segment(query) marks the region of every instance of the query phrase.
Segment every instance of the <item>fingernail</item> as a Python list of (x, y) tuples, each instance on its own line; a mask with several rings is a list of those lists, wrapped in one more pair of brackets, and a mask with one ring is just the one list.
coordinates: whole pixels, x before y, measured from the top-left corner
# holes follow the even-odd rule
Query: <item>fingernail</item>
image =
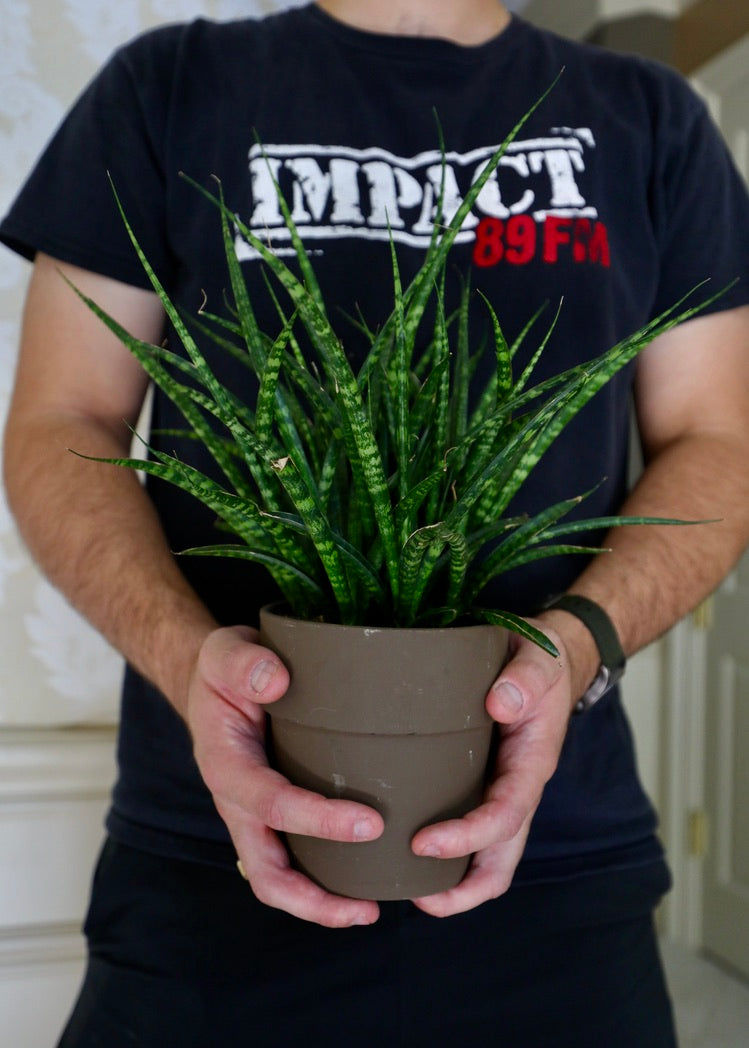
[(524, 702), (522, 694), (516, 686), (508, 682), (502, 682), (495, 687), (494, 692), (503, 707), (509, 714), (518, 714), (522, 709)]
[(250, 676), (250, 683), (254, 691), (259, 694), (267, 687), (276, 672), (276, 665), (273, 661), (263, 660), (255, 666)]
[(421, 850), (420, 854), (424, 857), (439, 857), (441, 854), (441, 850), (437, 844), (431, 843)]
[(373, 832), (373, 825), (371, 821), (365, 819), (357, 822), (354, 826), (354, 835), (357, 840), (368, 840), (372, 838)]

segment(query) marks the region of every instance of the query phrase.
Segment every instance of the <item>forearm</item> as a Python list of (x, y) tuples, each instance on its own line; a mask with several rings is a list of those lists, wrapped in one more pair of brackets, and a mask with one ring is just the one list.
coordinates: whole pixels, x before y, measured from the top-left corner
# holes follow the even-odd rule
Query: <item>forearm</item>
[(25, 421), (9, 421), (5, 442), (5, 478), (9, 502), (21, 534), (41, 569), (72, 603), (138, 670), (156, 684), (183, 715), (188, 680), (202, 642), (216, 624), (183, 578), (168, 547), (152, 504), (134, 473), (124, 469), (82, 459), (67, 449), (108, 457), (124, 454), (123, 435), (91, 419), (60, 415)]
[[(612, 530), (602, 544), (611, 551), (596, 556), (570, 589), (598, 602), (611, 617), (626, 654), (630, 656), (659, 637), (713, 591), (734, 566), (749, 540), (749, 466), (742, 442), (728, 434), (702, 435), (682, 438), (663, 450), (649, 465), (620, 511), (625, 515), (651, 515), (713, 522), (686, 526), (624, 526)], [(577, 671), (579, 690), (583, 691), (595, 671), (596, 654), (585, 634), (585, 628), (563, 612), (552, 612), (543, 616), (573, 641), (582, 645)]]

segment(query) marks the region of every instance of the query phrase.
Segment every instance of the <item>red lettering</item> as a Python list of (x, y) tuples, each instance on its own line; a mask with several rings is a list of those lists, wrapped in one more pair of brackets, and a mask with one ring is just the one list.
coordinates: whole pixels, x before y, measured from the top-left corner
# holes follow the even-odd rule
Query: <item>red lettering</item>
[(589, 258), (591, 262), (600, 264), (605, 267), (610, 267), (610, 249), (607, 230), (606, 226), (600, 222), (596, 222), (590, 241), (589, 248)]
[(473, 255), (474, 264), (481, 267), (489, 267), (495, 265), (502, 259), (504, 252), (502, 237), (504, 230), (504, 223), (497, 219), (487, 217), (481, 220), (476, 230), (476, 237)]
[(535, 256), (537, 240), (537, 228), (534, 219), (529, 215), (514, 216), (508, 221), (506, 231), (506, 241), (507, 245), (506, 256), (507, 261), (513, 264), (520, 265), (528, 263)]
[(610, 250), (606, 225), (598, 221), (594, 225), (587, 219), (576, 219), (573, 228), (573, 257), (576, 262), (589, 262), (606, 267), (610, 267)]
[(551, 215), (546, 218), (544, 225), (544, 248), (543, 257), (545, 262), (555, 264), (559, 259), (559, 247), (571, 243), (571, 219)]
[[(513, 265), (525, 265), (534, 259), (539, 249), (539, 233), (537, 223), (530, 214), (512, 216), (507, 222), (491, 217), (484, 217), (477, 226), (473, 255), (474, 264), (481, 267), (491, 267), (503, 261)], [(610, 267), (610, 248), (607, 229), (603, 223), (587, 219), (550, 215), (544, 221), (542, 240), (543, 262), (557, 264), (563, 254), (578, 264), (589, 263)], [(563, 253), (562, 248), (570, 249)]]
[(592, 227), (591, 222), (587, 219), (577, 219), (574, 224), (573, 231), (573, 257), (575, 262), (584, 263), (589, 258), (589, 248), (592, 232)]

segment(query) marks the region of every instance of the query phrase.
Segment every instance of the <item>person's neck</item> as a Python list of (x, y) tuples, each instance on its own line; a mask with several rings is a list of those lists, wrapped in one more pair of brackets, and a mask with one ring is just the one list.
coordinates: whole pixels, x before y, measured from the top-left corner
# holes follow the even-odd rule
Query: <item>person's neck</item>
[(505, 29), (510, 20), (510, 15), (501, 0), (317, 0), (318, 6), (334, 18), (357, 29), (389, 35), (438, 37), (466, 46), (480, 45), (495, 37)]

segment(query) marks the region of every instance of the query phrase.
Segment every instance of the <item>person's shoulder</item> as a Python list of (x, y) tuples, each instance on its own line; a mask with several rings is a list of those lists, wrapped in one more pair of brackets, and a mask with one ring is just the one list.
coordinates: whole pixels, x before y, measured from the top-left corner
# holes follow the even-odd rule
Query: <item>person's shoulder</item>
[(202, 17), (160, 25), (142, 32), (118, 48), (111, 59), (135, 67), (162, 62), (167, 68), (177, 63), (195, 63), (195, 74), (199, 75), (201, 62), (210, 56), (242, 51), (248, 47), (256, 48), (275, 40), (284, 38), (301, 28), (301, 10), (291, 9), (260, 17), (248, 17), (230, 20), (219, 20)]
[(551, 65), (561, 72), (559, 91), (596, 100), (602, 111), (610, 111), (624, 117), (629, 116), (638, 121), (647, 118), (657, 123), (677, 113), (685, 120), (704, 111), (704, 104), (687, 80), (679, 71), (663, 62), (633, 52), (619, 51), (589, 42), (571, 40), (548, 30), (525, 23), (529, 43), (532, 38), (537, 53), (543, 53)]
[(570, 67), (575, 70), (589, 69), (591, 75), (605, 81), (637, 83), (645, 90), (662, 90), (679, 93), (692, 94), (692, 90), (683, 74), (665, 62), (631, 51), (617, 50), (590, 42), (570, 40), (540, 29), (548, 37), (555, 39), (560, 52), (564, 55)]

